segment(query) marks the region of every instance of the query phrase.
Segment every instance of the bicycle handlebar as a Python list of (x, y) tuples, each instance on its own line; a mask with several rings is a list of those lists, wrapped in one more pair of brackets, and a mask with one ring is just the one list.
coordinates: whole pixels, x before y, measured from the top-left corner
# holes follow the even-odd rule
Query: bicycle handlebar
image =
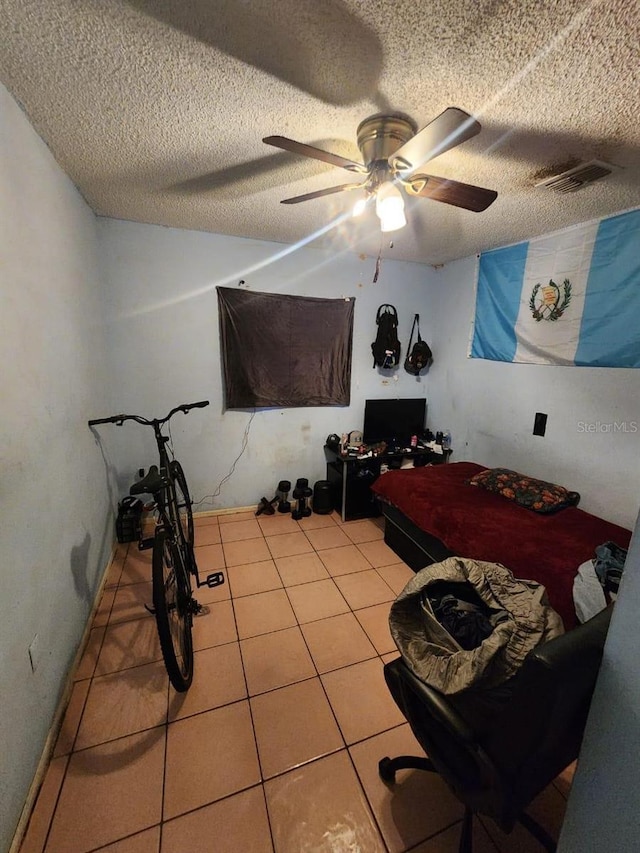
[(171, 418), (176, 412), (181, 411), (186, 414), (190, 409), (195, 408), (201, 408), (205, 407), (209, 405), (209, 401), (205, 400), (189, 404), (182, 404), (178, 406), (171, 410), (169, 414), (163, 420), (165, 422)]
[(194, 408), (203, 408), (209, 405), (209, 401), (206, 400), (188, 404), (182, 404), (171, 410), (167, 416), (161, 419), (152, 419), (150, 420), (138, 415), (119, 414), (105, 418), (94, 419), (87, 421), (90, 427), (100, 424), (109, 423), (120, 425), (126, 420), (133, 420), (141, 424), (146, 425), (153, 426), (154, 424), (161, 425), (165, 423), (176, 413), (180, 411), (185, 414), (190, 410)]

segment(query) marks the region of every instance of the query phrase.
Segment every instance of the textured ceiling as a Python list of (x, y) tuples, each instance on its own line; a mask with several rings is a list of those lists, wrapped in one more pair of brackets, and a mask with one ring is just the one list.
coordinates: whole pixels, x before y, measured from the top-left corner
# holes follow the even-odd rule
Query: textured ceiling
[[(313, 245), (376, 254), (382, 245), (385, 256), (435, 264), (640, 205), (640, 0), (409, 0), (28, 0), (1, 0), (0, 77), (96, 213), (122, 219), (292, 243), (314, 239)], [(353, 180), (343, 170), (263, 145), (262, 137), (277, 133), (360, 161), (355, 129), (364, 118), (379, 111), (402, 111), (422, 127), (449, 105), (475, 113), (482, 125), (481, 134), (429, 162), (428, 173), (496, 189), (499, 197), (485, 213), (473, 213), (427, 199), (407, 198), (408, 227), (382, 240), (374, 211), (357, 220), (347, 216), (355, 194), (342, 193), (296, 205), (280, 205), (281, 199)], [(610, 176), (567, 196), (533, 188), (536, 182), (564, 167), (596, 157), (622, 167)]]

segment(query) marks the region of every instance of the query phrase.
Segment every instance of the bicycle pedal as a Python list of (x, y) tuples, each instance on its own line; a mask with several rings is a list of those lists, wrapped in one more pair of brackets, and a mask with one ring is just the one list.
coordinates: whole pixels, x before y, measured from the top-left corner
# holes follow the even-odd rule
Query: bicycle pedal
[(210, 588), (214, 588), (221, 585), (225, 583), (224, 574), (221, 572), (216, 572), (208, 575), (205, 580), (206, 585)]
[(144, 539), (139, 540), (138, 544), (138, 548), (140, 551), (149, 549), (153, 548), (154, 542), (154, 537), (149, 537)]

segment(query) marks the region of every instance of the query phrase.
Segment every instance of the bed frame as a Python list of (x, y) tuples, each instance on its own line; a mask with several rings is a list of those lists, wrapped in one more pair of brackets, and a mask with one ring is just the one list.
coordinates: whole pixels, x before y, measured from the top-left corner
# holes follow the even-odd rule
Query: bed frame
[(428, 565), (439, 562), (454, 555), (439, 539), (421, 530), (397, 509), (383, 501), (379, 501), (381, 511), (385, 519), (384, 534), (384, 541), (415, 573)]

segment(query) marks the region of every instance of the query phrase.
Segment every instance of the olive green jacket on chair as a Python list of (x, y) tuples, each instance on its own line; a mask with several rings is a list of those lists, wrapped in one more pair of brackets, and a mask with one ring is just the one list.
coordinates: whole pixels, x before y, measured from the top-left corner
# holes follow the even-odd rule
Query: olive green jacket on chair
[[(406, 664), (418, 678), (444, 694), (454, 694), (474, 688), (485, 690), (502, 685), (515, 675), (529, 652), (538, 645), (563, 633), (562, 619), (549, 605), (545, 588), (534, 581), (516, 579), (509, 569), (499, 564), (456, 557), (451, 557), (418, 571), (408, 583), (392, 605), (389, 620), (391, 634)], [(497, 617), (493, 630), (475, 649), (464, 649), (437, 619), (429, 602), (429, 587), (438, 581), (468, 582), (491, 613)]]

